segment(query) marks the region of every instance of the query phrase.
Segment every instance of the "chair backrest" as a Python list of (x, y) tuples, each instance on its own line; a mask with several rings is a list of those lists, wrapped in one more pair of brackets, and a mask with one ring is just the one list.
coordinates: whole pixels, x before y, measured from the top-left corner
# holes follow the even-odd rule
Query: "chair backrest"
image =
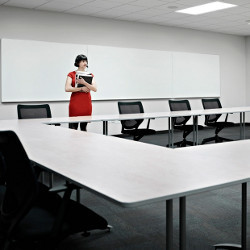
[(50, 118), (52, 117), (51, 114), (50, 106), (48, 104), (32, 105), (26, 105), (18, 104), (17, 107), (18, 119), (26, 119), (43, 118)]
[[(217, 98), (213, 98), (211, 99), (202, 99), (202, 104), (204, 109), (213, 109), (222, 108), (222, 106), (219, 99)], [(213, 115), (206, 115), (205, 118), (205, 124), (209, 123), (213, 123), (217, 121), (220, 118), (221, 114), (215, 114)]]
[[(169, 106), (171, 111), (178, 111), (187, 110), (191, 110), (191, 108), (190, 104), (188, 100), (169, 100)], [(190, 118), (192, 116), (183, 116), (179, 117), (173, 118), (174, 125), (181, 126), (181, 125), (185, 125)]]
[(28, 157), (19, 139), (16, 134), (12, 131), (0, 131), (0, 152), (3, 157), (6, 168), (6, 189), (4, 197), (1, 205), (0, 212), (0, 229), (1, 235), (3, 232), (6, 237), (12, 232), (19, 221), (26, 215), (30, 208), (34, 200), (37, 190), (37, 184), (35, 176)]
[(0, 153), (0, 185), (5, 185), (6, 181), (6, 165), (4, 159), (4, 158), (1, 152)]
[[(135, 101), (137, 102), (118, 102), (119, 113), (122, 114), (127, 114), (140, 113), (144, 113), (144, 110), (141, 102), (139, 101)], [(122, 131), (125, 129), (137, 129), (143, 121), (143, 119), (138, 119), (140, 120), (127, 120), (121, 121), (122, 127)]]

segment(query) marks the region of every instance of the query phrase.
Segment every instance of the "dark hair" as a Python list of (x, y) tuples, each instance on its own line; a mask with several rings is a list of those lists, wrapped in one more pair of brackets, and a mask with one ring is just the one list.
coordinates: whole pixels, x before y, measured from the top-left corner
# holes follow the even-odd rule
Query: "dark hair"
[(77, 67), (79, 67), (79, 63), (82, 61), (87, 61), (88, 64), (88, 60), (86, 56), (82, 54), (81, 54), (77, 56), (75, 60), (74, 66)]

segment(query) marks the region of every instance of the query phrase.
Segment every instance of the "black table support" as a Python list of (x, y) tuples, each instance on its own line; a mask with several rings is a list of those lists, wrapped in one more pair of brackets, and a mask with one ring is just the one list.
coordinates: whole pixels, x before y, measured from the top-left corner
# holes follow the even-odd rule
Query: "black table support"
[(247, 250), (247, 183), (242, 183), (242, 205), (241, 210), (242, 208), (241, 219), (241, 245), (239, 244), (231, 244), (227, 243), (219, 244), (214, 245), (215, 249), (226, 249), (231, 250), (238, 249)]
[(108, 135), (108, 121), (103, 121), (103, 135)]
[(247, 249), (247, 183), (242, 183), (242, 208), (241, 225), (241, 241), (242, 249), (245, 250)]
[(180, 231), (179, 238), (180, 250), (186, 250), (186, 197), (180, 197), (179, 200), (179, 219)]
[(243, 140), (245, 139), (245, 112), (241, 112), (240, 115), (240, 139)]
[(173, 200), (167, 200), (166, 203), (166, 250), (173, 250)]

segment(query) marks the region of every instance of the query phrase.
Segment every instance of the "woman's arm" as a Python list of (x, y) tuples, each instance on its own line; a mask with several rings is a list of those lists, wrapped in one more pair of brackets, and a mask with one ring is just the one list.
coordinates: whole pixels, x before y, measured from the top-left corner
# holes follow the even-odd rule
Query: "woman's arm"
[(65, 91), (68, 92), (87, 92), (85, 93), (89, 92), (88, 88), (84, 87), (80, 87), (78, 88), (72, 87), (72, 78), (68, 76), (67, 77), (65, 87)]
[(88, 89), (93, 91), (96, 92), (97, 90), (97, 88), (96, 83), (94, 78), (93, 76), (92, 83), (92, 84), (87, 83), (84, 79), (78, 79), (76, 80), (78, 84), (79, 83), (85, 85)]

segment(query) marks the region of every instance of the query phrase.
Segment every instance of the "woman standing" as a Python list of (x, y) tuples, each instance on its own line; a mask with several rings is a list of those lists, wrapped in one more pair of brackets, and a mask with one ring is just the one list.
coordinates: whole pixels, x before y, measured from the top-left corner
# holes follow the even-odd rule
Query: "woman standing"
[[(92, 77), (92, 82), (91, 84), (87, 83), (84, 79), (76, 79), (76, 72), (79, 71), (84, 71), (85, 73), (87, 66), (88, 68), (88, 60), (86, 56), (81, 54), (76, 57), (75, 61), (74, 66), (79, 68), (75, 71), (73, 71), (68, 74), (65, 86), (65, 91), (68, 92), (72, 92), (69, 105), (69, 115), (70, 117), (77, 116), (87, 116), (92, 114), (92, 104), (90, 91), (95, 91), (96, 93), (97, 89), (95, 81), (93, 74), (91, 74), (93, 78)], [(85, 123), (80, 123), (80, 128), (82, 131), (86, 131), (87, 125), (87, 123), (83, 122)], [(71, 123), (70, 122), (69, 127), (73, 129), (77, 129), (78, 127), (78, 123)], [(76, 83), (77, 84), (85, 85), (82, 87), (76, 87)]]

